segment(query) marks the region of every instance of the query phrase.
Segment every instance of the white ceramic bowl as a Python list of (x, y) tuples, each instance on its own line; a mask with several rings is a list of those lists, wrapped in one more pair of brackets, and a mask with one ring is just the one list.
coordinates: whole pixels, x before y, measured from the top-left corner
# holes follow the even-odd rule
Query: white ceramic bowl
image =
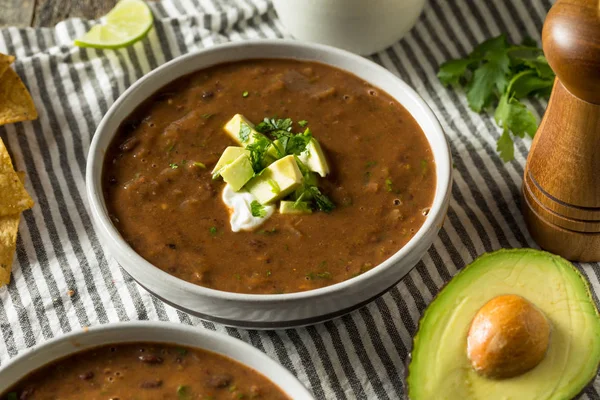
[(136, 342), (160, 342), (205, 349), (226, 356), (254, 369), (262, 374), (274, 383), (292, 399), (297, 400), (312, 400), (313, 396), (290, 372), (262, 352), (242, 341), (226, 335), (189, 326), (163, 322), (125, 322), (102, 325), (69, 333), (28, 349), (3, 367), (0, 371), (0, 393), (4, 392), (27, 374), (56, 360), (87, 349), (110, 344)]
[[(196, 316), (228, 325), (247, 328), (270, 329), (307, 325), (336, 317), (367, 303), (386, 291), (411, 270), (431, 245), (441, 227), (448, 207), (451, 185), (451, 156), (443, 130), (433, 113), (412, 88), (388, 71), (372, 62), (348, 52), (330, 47), (282, 40), (261, 40), (226, 44), (182, 56), (151, 72), (131, 86), (113, 105), (98, 126), (89, 151), (86, 180), (88, 197), (95, 226), (102, 242), (119, 263), (137, 282), (167, 303)], [(175, 277), (154, 266), (137, 254), (123, 239), (110, 220), (103, 196), (101, 174), (105, 153), (120, 124), (142, 102), (165, 85), (186, 74), (217, 64), (252, 58), (291, 58), (321, 62), (343, 69), (386, 91), (410, 112), (422, 128), (431, 146), (436, 164), (437, 184), (434, 200), (428, 217), (423, 225), (405, 246), (383, 263), (367, 272), (349, 280), (326, 287), (299, 293), (264, 295), (231, 293), (198, 286)]]
[(300, 40), (325, 44), (334, 46), (360, 54), (367, 55), (383, 50), (399, 40), (414, 26), (425, 5), (426, 0), (273, 0), (276, 11), (282, 23), (291, 35)]

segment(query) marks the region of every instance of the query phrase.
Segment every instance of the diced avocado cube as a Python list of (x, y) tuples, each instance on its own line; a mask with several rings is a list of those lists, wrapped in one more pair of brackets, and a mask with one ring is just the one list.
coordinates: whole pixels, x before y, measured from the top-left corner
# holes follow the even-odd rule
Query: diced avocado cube
[[(230, 121), (225, 124), (224, 129), (232, 139), (240, 145), (245, 146), (255, 141), (255, 135), (264, 136), (260, 133), (254, 129), (254, 124), (242, 115), (237, 113)], [(246, 127), (247, 131), (243, 132), (240, 132), (242, 124)]]
[(308, 169), (319, 174), (321, 177), (325, 177), (331, 171), (325, 157), (324, 153), (318, 141), (313, 137), (307, 146), (306, 150), (299, 155), (299, 159), (308, 167)]
[(308, 205), (308, 203), (301, 201), (297, 203), (297, 205), (295, 201), (288, 201), (282, 200), (280, 203), (279, 212), (282, 214), (312, 214), (312, 209)]
[(237, 159), (240, 155), (244, 154), (249, 155), (249, 151), (248, 151), (242, 147), (230, 146), (225, 149), (214, 168), (212, 171), (213, 177), (220, 176), (220, 170)]
[(253, 177), (254, 173), (250, 159), (246, 154), (242, 154), (231, 163), (224, 167), (220, 172), (220, 174), (225, 182), (226, 182), (231, 186), (234, 191), (238, 191)]
[(261, 204), (268, 204), (283, 198), (296, 189), (302, 182), (303, 178), (300, 170), (295, 160), (294, 156), (290, 155), (276, 161), (263, 170), (260, 174), (252, 179), (246, 186), (247, 190), (254, 195)]

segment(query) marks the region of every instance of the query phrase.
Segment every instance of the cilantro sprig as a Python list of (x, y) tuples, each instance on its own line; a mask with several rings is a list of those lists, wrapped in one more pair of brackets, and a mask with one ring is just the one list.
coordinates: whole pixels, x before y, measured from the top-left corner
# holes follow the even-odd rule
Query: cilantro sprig
[(447, 61), (440, 66), (438, 77), (444, 85), (465, 85), (468, 104), (473, 111), (481, 112), (490, 107), (495, 107), (494, 117), (498, 125), (504, 130), (497, 143), (497, 149), (505, 162), (514, 159), (514, 136), (522, 138), (527, 134), (533, 138), (538, 125), (535, 116), (521, 100), (532, 96), (549, 97), (555, 76), (541, 50), (533, 40), (527, 39), (519, 45), (510, 44), (503, 34), (480, 43), (466, 58)]
[(324, 194), (320, 190), (317, 185), (317, 175), (311, 172), (308, 168), (297, 156), (296, 161), (303, 176), (303, 182), (293, 195), (294, 204), (294, 208), (301, 207), (301, 203), (306, 202), (310, 207), (313, 199), (317, 209), (328, 213), (335, 209), (335, 204)]
[(266, 211), (264, 206), (254, 199), (251, 203), (251, 212), (252, 216), (259, 218), (264, 218), (266, 215)]

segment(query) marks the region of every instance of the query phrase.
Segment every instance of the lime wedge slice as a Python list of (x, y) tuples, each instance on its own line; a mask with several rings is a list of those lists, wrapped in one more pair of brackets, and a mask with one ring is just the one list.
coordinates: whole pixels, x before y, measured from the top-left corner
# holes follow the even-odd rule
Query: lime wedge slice
[(113, 49), (127, 46), (143, 38), (151, 28), (153, 24), (153, 16), (148, 6), (142, 0), (122, 0), (106, 15), (104, 24), (94, 26), (83, 36), (75, 40), (74, 44), (80, 47), (89, 47), (105, 49)]

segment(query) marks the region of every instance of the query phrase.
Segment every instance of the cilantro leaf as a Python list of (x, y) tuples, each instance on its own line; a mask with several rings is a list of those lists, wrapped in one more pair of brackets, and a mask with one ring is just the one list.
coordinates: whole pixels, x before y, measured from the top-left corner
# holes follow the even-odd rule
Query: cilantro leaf
[(304, 179), (302, 185), (298, 188), (294, 194), (295, 199), (294, 208), (301, 207), (300, 203), (305, 202), (313, 201), (318, 209), (327, 213), (331, 211), (335, 208), (335, 204), (324, 194), (320, 190), (317, 186), (317, 175), (310, 171), (306, 165), (297, 157), (295, 157), (296, 161)]
[(290, 118), (280, 119), (270, 118), (265, 118), (262, 122), (255, 126), (255, 129), (259, 132), (265, 134), (271, 133), (279, 131), (291, 131), (291, 127), (293, 122)]
[(181, 385), (177, 387), (176, 393), (178, 397), (179, 400), (191, 400), (192, 396), (190, 387), (185, 385)]
[(474, 62), (469, 58), (465, 59), (460, 59), (450, 60), (440, 65), (439, 70), (437, 75), (440, 81), (445, 85), (458, 84), (460, 79), (466, 74), (468, 70), (468, 66)]
[(252, 128), (247, 124), (241, 120), (240, 125), (240, 129), (238, 135), (240, 139), (243, 143), (247, 142), (252, 132)]
[(302, 127), (306, 127), (308, 125), (308, 121), (304, 120), (300, 120), (299, 122), (298, 120), (298, 125)]
[(485, 58), (486, 54), (494, 53), (498, 51), (501, 51), (507, 48), (508, 43), (505, 34), (498, 35), (499, 36), (486, 40), (475, 47), (470, 56), (473, 60), (481, 60)]
[(335, 205), (327, 196), (322, 193), (318, 187), (314, 186), (309, 186), (308, 189), (314, 199), (315, 199), (318, 209), (327, 213), (335, 209)]
[(260, 218), (264, 218), (266, 215), (266, 211), (264, 206), (254, 199), (251, 203), (251, 212), (252, 216)]
[(533, 93), (540, 93), (541, 90), (544, 90), (553, 86), (554, 80), (552, 79), (542, 78), (537, 75), (535, 71), (531, 70), (526, 70), (519, 73), (512, 78), (510, 84), (510, 88), (513, 96), (518, 99), (526, 97)]
[(531, 111), (522, 103), (513, 97), (509, 97), (509, 93), (505, 93), (502, 97), (499, 103), (494, 116), (497, 124), (503, 128), (503, 132), (497, 143), (497, 149), (500, 153), (500, 157), (506, 162), (514, 159), (514, 144), (509, 132), (516, 136), (523, 137), (526, 133), (533, 137), (537, 128), (537, 122), (535, 117)]
[(543, 53), (542, 49), (535, 47), (514, 46), (508, 49), (508, 52), (511, 59), (511, 63), (516, 70), (533, 69), (540, 78), (554, 79), (554, 74)]
[[(289, 155), (299, 155), (305, 150), (312, 137), (311, 130), (307, 127), (303, 133), (293, 133), (292, 128), (293, 122), (291, 118), (280, 119), (272, 118), (265, 118), (262, 122), (255, 126), (255, 129), (259, 132), (270, 136), (278, 141), (278, 144), (274, 146), (280, 158)], [(304, 126), (309, 122), (305, 121), (301, 121), (297, 124)]]
[(292, 135), (287, 136), (287, 139), (285, 147), (285, 153), (288, 155), (292, 154), (295, 155), (299, 155), (306, 150), (307, 145), (308, 145), (312, 138), (312, 134), (309, 128), (305, 128), (307, 129), (302, 134)]
[(514, 159), (514, 143), (510, 135), (506, 129), (497, 142), (497, 151), (499, 152), (500, 156), (503, 161), (507, 162)]
[(254, 138), (254, 142), (246, 146), (246, 148), (250, 153), (250, 159), (253, 169), (256, 174), (260, 172), (265, 168), (266, 164), (266, 157), (268, 148), (271, 146), (272, 142), (267, 137), (260, 135), (255, 134)]
[(494, 115), (497, 124), (503, 128), (504, 132), (511, 131), (513, 134), (522, 138), (526, 133), (533, 138), (537, 128), (537, 122), (533, 113), (522, 103), (507, 93), (502, 96)]
[(467, 88), (467, 97), (469, 105), (474, 111), (479, 112), (487, 105), (494, 94), (494, 89), (498, 93), (503, 93), (508, 84), (508, 80), (507, 76), (510, 71), (510, 60), (505, 49), (493, 53), (489, 53), (484, 56), (484, 63), (474, 71), (473, 78)]

